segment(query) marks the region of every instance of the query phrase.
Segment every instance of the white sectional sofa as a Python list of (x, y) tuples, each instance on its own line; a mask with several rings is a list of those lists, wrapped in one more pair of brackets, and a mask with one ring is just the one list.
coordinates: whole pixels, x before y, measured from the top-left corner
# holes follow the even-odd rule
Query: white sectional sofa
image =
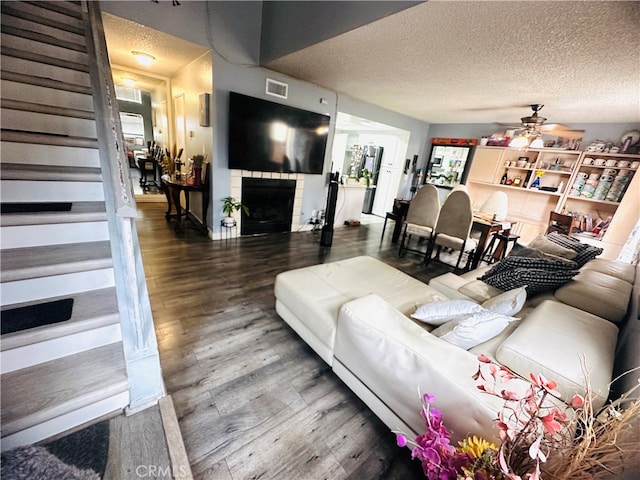
[[(638, 267), (599, 260), (590, 266), (591, 270), (624, 282), (626, 288), (606, 294), (621, 296), (613, 303), (630, 305), (628, 312), (616, 323), (586, 310), (590, 303), (582, 301), (581, 308), (562, 302), (551, 293), (533, 297), (517, 315), (521, 320), (511, 322), (501, 334), (467, 351), (431, 334), (433, 327), (410, 318), (417, 305), (455, 298), (474, 298), (461, 292), (468, 283), (475, 282), (481, 272), (472, 272), (459, 276), (449, 274), (437, 278), (427, 285), (374, 258), (364, 256), (288, 271), (277, 276), (275, 284), (276, 311), (390, 429), (422, 434), (423, 421), (420, 415), (420, 392), (434, 394), (455, 440), (472, 434), (496, 438), (493, 422), (503, 403), (497, 398), (481, 393), (472, 377), (478, 368), (477, 354), (483, 353), (521, 374), (540, 373), (557, 381), (562, 398), (568, 401), (575, 392), (584, 392), (584, 381), (580, 361), (582, 356), (591, 370), (591, 387), (600, 394), (596, 404), (605, 404), (614, 370), (640, 364), (638, 353), (639, 326), (638, 315)], [(593, 275), (585, 270), (566, 288), (574, 288), (566, 298), (576, 298), (581, 281), (586, 295), (594, 286)], [(475, 283), (475, 301), (483, 301), (478, 291), (489, 298), (503, 292)], [(618, 341), (620, 327), (625, 330)]]

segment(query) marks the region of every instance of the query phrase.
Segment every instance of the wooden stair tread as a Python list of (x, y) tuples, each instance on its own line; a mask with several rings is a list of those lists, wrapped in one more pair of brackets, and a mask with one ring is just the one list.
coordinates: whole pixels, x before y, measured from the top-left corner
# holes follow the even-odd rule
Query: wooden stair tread
[(2, 409), (1, 413), (2, 437), (7, 436), (98, 401), (128, 390), (128, 384), (124, 360), (122, 342), (115, 343), (6, 374), (1, 375), (1, 395)]
[(58, 181), (97, 182), (102, 182), (101, 170), (99, 168), (87, 167), (75, 167), (48, 165), (36, 165), (9, 163), (3, 162), (0, 177), (3, 180), (21, 180)]
[(96, 138), (77, 137), (66, 135), (54, 134), (43, 132), (30, 132), (4, 129), (0, 129), (0, 139), (5, 142), (10, 142), (30, 144), (39, 144), (59, 146), (66, 146), (92, 148), (98, 148), (98, 143)]
[(72, 223), (94, 222), (107, 220), (106, 209), (104, 202), (73, 202), (69, 211), (33, 212), (9, 213), (3, 213), (0, 217), (0, 226), (15, 226)]
[[(48, 26), (57, 29), (74, 33), (78, 35), (84, 35), (84, 30), (81, 17), (81, 13), (72, 8), (68, 8), (64, 11), (60, 11), (56, 12), (44, 4), (38, 5), (25, 2), (2, 2), (2, 14), (28, 20), (34, 23)], [(70, 6), (69, 1), (65, 5)]]
[(107, 288), (99, 290), (79, 293), (67, 296), (49, 298), (36, 301), (26, 302), (2, 307), (2, 311), (10, 309), (40, 304), (72, 297), (74, 301), (71, 318), (67, 321), (2, 335), (0, 345), (0, 351), (5, 351), (23, 346), (32, 344), (108, 325), (119, 323), (119, 314), (115, 288)]
[(0, 274), (0, 281), (7, 282), (96, 269), (108, 268), (112, 266), (111, 248), (108, 241), (91, 242), (39, 247), (17, 248), (0, 252), (0, 259), (2, 263), (2, 270)]
[(3, 69), (1, 73), (1, 79), (13, 82), (49, 88), (57, 90), (61, 90), (79, 93), (87, 95), (91, 95), (92, 91), (91, 87), (86, 85), (76, 85), (68, 82), (32, 75), (28, 75), (21, 72), (16, 72), (5, 69)]

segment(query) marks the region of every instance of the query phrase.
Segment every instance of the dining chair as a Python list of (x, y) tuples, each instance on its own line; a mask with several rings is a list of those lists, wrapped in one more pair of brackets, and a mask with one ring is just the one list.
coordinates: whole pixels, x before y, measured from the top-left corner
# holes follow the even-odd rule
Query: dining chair
[[(438, 218), (440, 209), (438, 189), (432, 185), (426, 184), (418, 190), (410, 203), (406, 218), (404, 222), (402, 239), (400, 245), (398, 255), (403, 256), (406, 251), (410, 251), (426, 255), (428, 251), (428, 247), (431, 241)], [(409, 248), (408, 246), (411, 242), (411, 238), (413, 235), (427, 239), (426, 248), (422, 250), (417, 248)]]
[(462, 190), (455, 190), (448, 195), (440, 210), (440, 212), (433, 236), (428, 249), (425, 263), (428, 265), (431, 260), (433, 249), (437, 247), (435, 259), (439, 260), (440, 252), (443, 247), (460, 252), (455, 267), (457, 270), (463, 255), (466, 251), (471, 256), (471, 252), (477, 248), (477, 244), (476, 240), (470, 237), (470, 233), (473, 221), (473, 215), (470, 197), (468, 193)]
[(566, 215), (551, 211), (550, 213), (548, 227), (546, 231), (546, 234), (553, 232), (556, 232), (571, 236), (571, 229), (573, 221), (573, 217), (570, 215)]

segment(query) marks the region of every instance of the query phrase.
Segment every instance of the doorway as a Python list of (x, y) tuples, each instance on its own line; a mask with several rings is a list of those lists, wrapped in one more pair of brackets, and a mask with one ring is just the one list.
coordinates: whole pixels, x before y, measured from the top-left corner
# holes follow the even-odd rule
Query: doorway
[(403, 168), (411, 132), (338, 111), (332, 153), (332, 172), (338, 172), (342, 183), (367, 183), (362, 181), (364, 168), (373, 166), (373, 171), (369, 171), (370, 185), (367, 189), (363, 211), (383, 218), (388, 211), (392, 210), (393, 202), (397, 195), (403, 173)]

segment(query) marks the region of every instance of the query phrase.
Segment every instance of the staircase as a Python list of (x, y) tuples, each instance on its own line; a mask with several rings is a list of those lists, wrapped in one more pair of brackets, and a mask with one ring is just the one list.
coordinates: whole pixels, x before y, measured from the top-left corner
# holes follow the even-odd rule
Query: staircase
[(36, 442), (127, 409), (134, 411), (153, 404), (164, 394), (150, 309), (133, 220), (135, 212), (122, 141), (97, 2), (2, 2), (1, 135), (0, 301), (2, 313), (0, 345), (2, 450)]

